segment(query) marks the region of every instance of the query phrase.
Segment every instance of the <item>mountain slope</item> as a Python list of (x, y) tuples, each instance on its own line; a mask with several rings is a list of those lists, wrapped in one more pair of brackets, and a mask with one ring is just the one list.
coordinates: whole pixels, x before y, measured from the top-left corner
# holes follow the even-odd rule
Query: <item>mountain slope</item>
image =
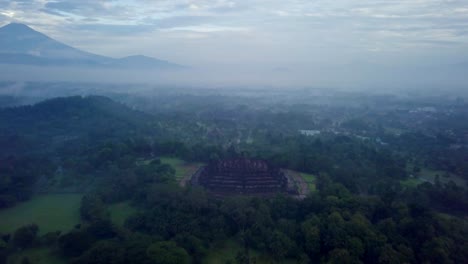
[(39, 32), (38, 32), (23, 24), (12, 23), (0, 28), (0, 53), (12, 55), (28, 55), (43, 59), (68, 60), (93, 60), (95, 61), (108, 59), (108, 58), (79, 50), (59, 42)]
[(143, 56), (133, 56), (117, 59), (98, 55), (80, 50), (64, 44), (53, 39), (23, 24), (12, 23), (0, 28), (0, 63), (5, 64), (44, 65), (69, 66), (83, 65), (87, 66), (129, 68), (148, 68), (171, 69), (182, 68), (182, 66), (165, 61)]

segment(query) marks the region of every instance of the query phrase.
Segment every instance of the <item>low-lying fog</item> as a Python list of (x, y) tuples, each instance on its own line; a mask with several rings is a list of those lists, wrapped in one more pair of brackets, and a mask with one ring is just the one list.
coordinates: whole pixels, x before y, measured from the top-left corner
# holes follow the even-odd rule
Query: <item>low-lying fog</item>
[(429, 67), (425, 68), (407, 67), (370, 67), (372, 66), (330, 68), (320, 67), (296, 69), (283, 68), (269, 69), (260, 69), (248, 66), (240, 68), (220, 67), (209, 69), (192, 68), (179, 70), (128, 70), (93, 68), (45, 67), (14, 65), (0, 65), (0, 81), (6, 81), (23, 82), (27, 81), (46, 82), (85, 82), (108, 83), (114, 84), (119, 83), (130, 83), (210, 88), (237, 87), (241, 88), (246, 87), (263, 88), (267, 87), (278, 88), (323, 88), (350, 91), (396, 92), (403, 91), (432, 91), (457, 94), (463, 96), (467, 94), (466, 67)]

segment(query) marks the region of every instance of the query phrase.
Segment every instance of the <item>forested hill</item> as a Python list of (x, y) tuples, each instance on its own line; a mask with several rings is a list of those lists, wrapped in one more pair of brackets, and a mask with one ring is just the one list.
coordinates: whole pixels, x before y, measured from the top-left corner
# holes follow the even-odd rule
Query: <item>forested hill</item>
[(29, 106), (0, 109), (0, 142), (2, 146), (1, 155), (15, 154), (35, 149), (41, 151), (45, 151), (77, 139), (101, 140), (132, 135), (142, 131), (150, 126), (152, 117), (144, 113), (129, 108), (108, 98), (100, 96), (75, 96), (51, 99)]

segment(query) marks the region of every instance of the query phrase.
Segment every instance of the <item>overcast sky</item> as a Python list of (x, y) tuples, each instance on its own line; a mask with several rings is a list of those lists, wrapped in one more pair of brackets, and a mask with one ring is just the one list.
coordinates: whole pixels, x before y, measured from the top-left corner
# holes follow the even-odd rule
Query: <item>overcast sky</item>
[(295, 71), (345, 71), (352, 68), (359, 68), (365, 73), (377, 66), (381, 69), (397, 68), (401, 70), (448, 65), (468, 65), (468, 0), (221, 0), (55, 0), (0, 0), (0, 25), (15, 22), (24, 23), (65, 43), (91, 52), (114, 57), (142, 54), (196, 67), (218, 66), (256, 68), (282, 72)]

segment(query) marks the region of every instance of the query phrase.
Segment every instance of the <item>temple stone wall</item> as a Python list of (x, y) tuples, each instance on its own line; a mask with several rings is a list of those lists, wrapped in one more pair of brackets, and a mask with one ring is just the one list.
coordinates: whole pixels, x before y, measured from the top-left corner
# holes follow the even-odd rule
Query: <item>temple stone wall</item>
[(271, 165), (266, 161), (262, 160), (240, 159), (230, 159), (213, 162), (199, 169), (193, 176), (191, 180), (192, 185), (199, 185), (204, 187), (215, 194), (226, 195), (235, 194), (258, 195), (268, 195), (288, 191), (288, 180), (283, 171)]

